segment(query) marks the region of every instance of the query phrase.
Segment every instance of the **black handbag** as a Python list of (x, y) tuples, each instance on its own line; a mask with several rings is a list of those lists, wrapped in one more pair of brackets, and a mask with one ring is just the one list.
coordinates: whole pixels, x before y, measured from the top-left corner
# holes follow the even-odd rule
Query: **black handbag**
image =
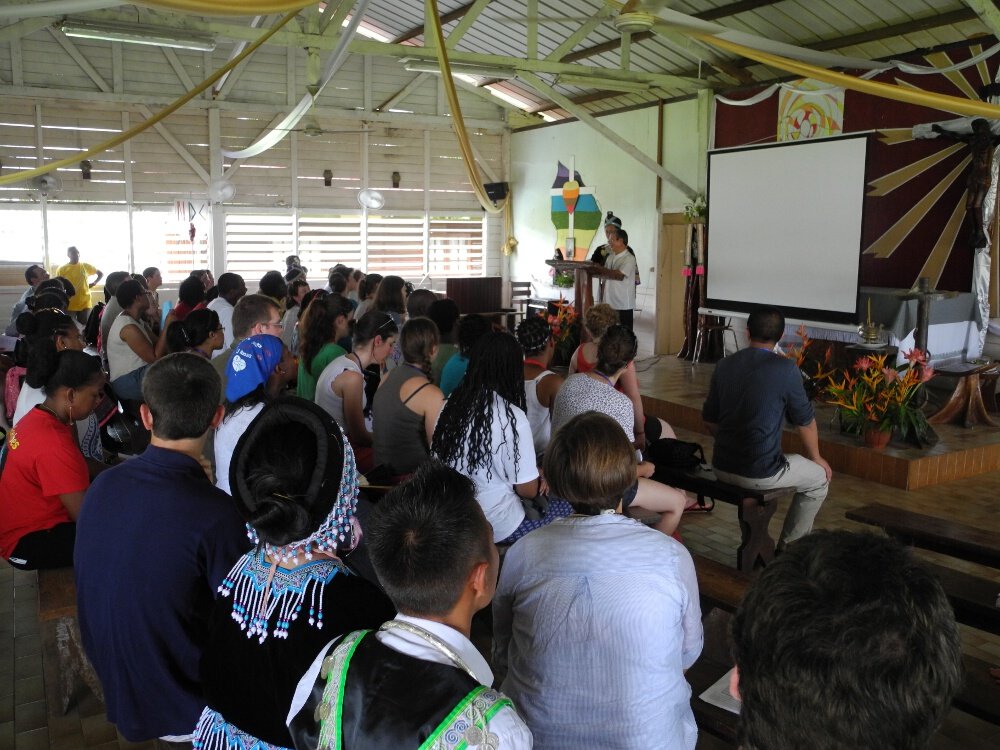
[(647, 458), (659, 469), (687, 470), (695, 468), (705, 463), (705, 458), (702, 446), (698, 443), (670, 438), (662, 438), (650, 444), (647, 450)]

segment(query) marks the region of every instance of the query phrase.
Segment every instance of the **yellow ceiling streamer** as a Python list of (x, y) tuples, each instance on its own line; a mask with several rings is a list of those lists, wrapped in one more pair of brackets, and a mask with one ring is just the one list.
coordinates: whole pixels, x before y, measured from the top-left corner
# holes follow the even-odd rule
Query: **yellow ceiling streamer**
[(274, 13), (283, 13), (300, 10), (305, 7), (317, 4), (316, 0), (305, 2), (301, 0), (240, 0), (236, 3), (231, 0), (139, 0), (135, 5), (200, 15), (250, 16)]
[(433, 28), (436, 49), (445, 90), (451, 111), (452, 123), (467, 172), (474, 192), (483, 209), (489, 214), (499, 214), (510, 201), (509, 194), (503, 206), (496, 206), (486, 193), (474, 156), (465, 126), (453, 79), (438, 8), (437, 0), (428, 0), (429, 12), (434, 21)]
[(1000, 106), (950, 95), (936, 93), (885, 83), (867, 80), (758, 50), (707, 34), (689, 33), (693, 37), (719, 48), (759, 62), (768, 66), (875, 96), (959, 114), (965, 116), (1000, 120)]

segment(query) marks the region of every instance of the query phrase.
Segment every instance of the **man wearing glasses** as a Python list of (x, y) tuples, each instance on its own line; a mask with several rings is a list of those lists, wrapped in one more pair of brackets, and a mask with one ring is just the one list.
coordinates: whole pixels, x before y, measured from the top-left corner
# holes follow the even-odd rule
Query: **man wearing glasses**
[(260, 294), (249, 294), (240, 298), (233, 309), (231, 328), (227, 326), (227, 331), (232, 330), (233, 342), (223, 353), (212, 360), (212, 364), (221, 379), (220, 404), (223, 400), (226, 386), (226, 366), (241, 341), (253, 335), (268, 334), (280, 337), (283, 327), (281, 321), (281, 312), (277, 304), (270, 298)]

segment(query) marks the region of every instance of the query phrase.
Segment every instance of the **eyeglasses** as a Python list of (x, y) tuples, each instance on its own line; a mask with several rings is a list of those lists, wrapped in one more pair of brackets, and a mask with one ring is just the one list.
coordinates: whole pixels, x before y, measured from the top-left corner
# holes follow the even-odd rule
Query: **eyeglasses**
[(223, 326), (219, 326), (211, 331), (211, 333), (224, 333), (225, 329), (225, 327)]
[(284, 326), (281, 321), (274, 322), (269, 321), (260, 324), (263, 326), (275, 328), (279, 330), (283, 330)]

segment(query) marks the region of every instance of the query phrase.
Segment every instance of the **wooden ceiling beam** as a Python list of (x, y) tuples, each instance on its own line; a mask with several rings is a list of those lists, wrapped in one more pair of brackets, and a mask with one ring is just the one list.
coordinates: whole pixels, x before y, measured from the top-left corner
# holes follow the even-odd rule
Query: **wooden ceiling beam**
[[(839, 49), (948, 25), (960, 23), (978, 18), (976, 12), (970, 9), (960, 9), (955, 11), (930, 16), (890, 26), (858, 33), (805, 46), (818, 51), (826, 51)], [(621, 91), (601, 91), (572, 99), (575, 103), (583, 104), (621, 96)], [(752, 60), (733, 60), (730, 64), (733, 69), (740, 69), (758, 64)], [(534, 113), (546, 112), (559, 107), (553, 102), (546, 102), (530, 111)], [(697, 75), (697, 68), (679, 73), (683, 76)]]
[(1000, 10), (992, 0), (964, 0), (965, 4), (971, 9), (975, 11), (978, 16), (994, 35), (1000, 37)]
[(705, 21), (713, 21), (766, 7), (776, 4), (782, 0), (742, 0), (727, 5), (693, 14), (696, 17)]
[[(894, 37), (977, 19), (976, 11), (966, 8), (944, 13), (931, 15), (902, 23), (870, 30), (802, 46), (817, 51), (830, 51), (882, 40)], [(737, 68), (744, 68), (759, 64), (755, 61), (744, 59), (732, 60), (731, 65)], [(691, 69), (677, 75), (697, 75), (697, 69)], [(906, 53), (892, 55), (897, 58)]]
[[(440, 21), (442, 26), (462, 18), (473, 6), (475, 2), (470, 2), (440, 16)], [(392, 44), (400, 44), (414, 39), (423, 35), (426, 27), (422, 24), (411, 28), (391, 40)]]
[(977, 19), (978, 15), (971, 9), (965, 8), (949, 12), (930, 15), (922, 18), (878, 29), (871, 30), (823, 41), (805, 46), (818, 51), (825, 51), (844, 48), (888, 38), (964, 22)]

